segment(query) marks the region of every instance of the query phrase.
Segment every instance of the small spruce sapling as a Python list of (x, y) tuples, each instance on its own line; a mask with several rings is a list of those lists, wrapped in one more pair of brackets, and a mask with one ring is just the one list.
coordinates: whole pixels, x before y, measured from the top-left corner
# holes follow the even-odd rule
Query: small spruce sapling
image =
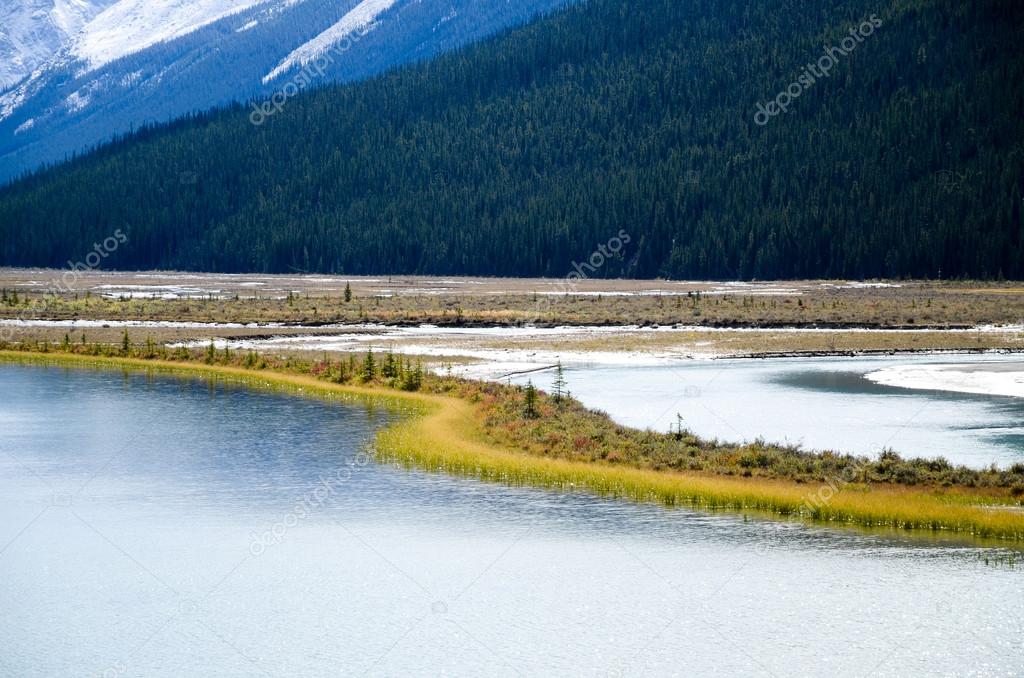
[(529, 381), (525, 390), (524, 409), (524, 415), (526, 418), (533, 419), (539, 416), (538, 407), (537, 409), (538, 396), (537, 391), (531, 381)]
[(376, 364), (371, 348), (367, 353), (366, 357), (364, 361), (361, 373), (361, 378), (363, 382), (369, 382), (374, 380), (377, 371)]
[(553, 398), (555, 403), (561, 404), (567, 396), (567, 383), (564, 377), (564, 371), (560, 361), (557, 362), (555, 372), (555, 377), (553, 383)]

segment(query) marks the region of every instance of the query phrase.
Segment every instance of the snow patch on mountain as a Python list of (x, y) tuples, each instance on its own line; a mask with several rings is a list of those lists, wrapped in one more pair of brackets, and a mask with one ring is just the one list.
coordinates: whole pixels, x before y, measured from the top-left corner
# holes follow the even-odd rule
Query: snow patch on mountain
[(88, 63), (94, 69), (128, 54), (142, 50), (155, 44), (182, 36), (230, 15), (260, 4), (263, 0), (121, 0), (97, 16), (85, 26), (74, 42), (72, 54)]
[(87, 94), (83, 94), (79, 91), (75, 91), (65, 99), (65, 106), (69, 112), (76, 112), (82, 110), (90, 103), (91, 97)]
[(141, 70), (136, 70), (122, 76), (120, 80), (120, 86), (123, 88), (128, 88), (134, 86), (141, 80), (143, 73)]
[(434, 27), (433, 30), (435, 32), (439, 30), (443, 25), (457, 18), (458, 14), (457, 10), (453, 7), (448, 14), (440, 19)]
[(38, 70), (16, 87), (0, 95), (0, 122), (11, 116), (29, 97), (39, 89), (38, 85), (33, 86), (37, 79)]
[(262, 82), (266, 84), (292, 68), (303, 67), (326, 52), (354, 32), (371, 26), (378, 16), (392, 7), (397, 0), (364, 0), (346, 14), (336, 23), (313, 39), (294, 50), (278, 64), (275, 68), (262, 78)]
[(0, 0), (0, 89), (6, 89), (18, 83), (53, 56), (93, 18), (115, 0)]
[(286, 70), (318, 66), (317, 79), (324, 83), (356, 80), (472, 42), (574, 0), (0, 0), (0, 185), (47, 162), (55, 162), (144, 124), (159, 123), (185, 113), (274, 94)]

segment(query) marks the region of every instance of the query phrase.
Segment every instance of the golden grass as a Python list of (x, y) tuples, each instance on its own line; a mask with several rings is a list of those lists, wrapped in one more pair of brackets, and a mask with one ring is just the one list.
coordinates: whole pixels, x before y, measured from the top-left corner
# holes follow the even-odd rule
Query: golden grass
[(205, 379), (230, 382), (267, 390), (284, 391), (328, 399), (377, 405), (405, 413), (416, 414), (425, 412), (426, 408), (442, 398), (430, 394), (405, 392), (396, 390), (329, 383), (310, 376), (219, 365), (208, 365), (196, 362), (172, 361), (59, 353), (36, 353), (0, 350), (0, 363), (54, 365), (108, 369), (122, 369), (197, 376)]
[(807, 497), (818, 492), (819, 486), (781, 481), (725, 477), (643, 470), (618, 466), (567, 461), (502, 450), (482, 441), (473, 426), (472, 405), (452, 399), (426, 416), (401, 422), (378, 433), (378, 451), (387, 458), (417, 467), (516, 485), (527, 485), (564, 490), (581, 490), (607, 496), (674, 506), (749, 511), (853, 525), (954, 532), (1017, 541), (1024, 540), (1024, 515), (1015, 512), (991, 510), (994, 499), (980, 492), (973, 497), (976, 505), (966, 505), (963, 491), (947, 492), (888, 486), (849, 485), (839, 489), (825, 502), (808, 504)]
[[(952, 533), (1011, 541), (1024, 541), (1024, 515), (985, 491), (921, 489), (906, 487), (849, 484), (826, 490), (821, 486), (782, 481), (642, 470), (609, 464), (566, 461), (503, 449), (485, 441), (471, 403), (454, 397), (328, 383), (309, 376), (194, 363), (58, 354), (35, 354), (0, 350), (0, 362), (70, 365), (172, 372), (233, 381), (255, 387), (284, 390), (314, 396), (384, 405), (407, 415), (377, 433), (377, 450), (382, 459), (437, 472), (469, 476), (492, 482), (595, 493), (599, 495), (667, 505), (755, 512), (835, 524)], [(830, 495), (827, 501), (808, 501), (808, 497)]]

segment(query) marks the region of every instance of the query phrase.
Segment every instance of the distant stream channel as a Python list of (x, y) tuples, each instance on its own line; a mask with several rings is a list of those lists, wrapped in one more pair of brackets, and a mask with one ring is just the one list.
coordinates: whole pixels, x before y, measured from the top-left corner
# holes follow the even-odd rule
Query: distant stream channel
[[(665, 431), (682, 424), (700, 436), (728, 441), (750, 441), (761, 438), (767, 441), (800, 445), (808, 449), (875, 455), (890, 447), (905, 456), (944, 457), (952, 462), (980, 468), (994, 463), (1003, 466), (1024, 461), (1024, 397), (939, 390), (934, 388), (998, 388), (1006, 383), (1014, 389), (1014, 377), (1024, 382), (1024, 356), (991, 354), (948, 354), (912, 356), (694, 360), (659, 367), (569, 366), (565, 373), (571, 393), (588, 405), (605, 411), (622, 424)], [(909, 388), (873, 382), (867, 375), (912, 367), (920, 374), (953, 377), (931, 384), (920, 379)], [(513, 383), (532, 381), (540, 388), (549, 388), (554, 374), (545, 372), (514, 376)]]

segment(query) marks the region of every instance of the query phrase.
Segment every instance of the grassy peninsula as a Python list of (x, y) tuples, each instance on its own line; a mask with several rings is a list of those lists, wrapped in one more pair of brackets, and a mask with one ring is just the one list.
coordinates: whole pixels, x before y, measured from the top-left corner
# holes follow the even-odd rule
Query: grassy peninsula
[(626, 428), (564, 396), (492, 383), (469, 381), (427, 373), (407, 360), (391, 355), (350, 356), (344, 360), (307, 360), (222, 351), (171, 349), (149, 342), (136, 346), (126, 335), (120, 345), (63, 342), (0, 344), (0, 361), (179, 372), (330, 398), (375, 402), (401, 410), (406, 416), (377, 435), (377, 451), (382, 459), (416, 467), (511, 484), (587, 492), (633, 500), (713, 510), (733, 510), (837, 524), (953, 533), (1024, 543), (1024, 465), (978, 470), (952, 465), (942, 459), (904, 459), (890, 452), (875, 460), (830, 452), (814, 453), (762, 443), (736, 445), (698, 439), (683, 428), (668, 434)]

